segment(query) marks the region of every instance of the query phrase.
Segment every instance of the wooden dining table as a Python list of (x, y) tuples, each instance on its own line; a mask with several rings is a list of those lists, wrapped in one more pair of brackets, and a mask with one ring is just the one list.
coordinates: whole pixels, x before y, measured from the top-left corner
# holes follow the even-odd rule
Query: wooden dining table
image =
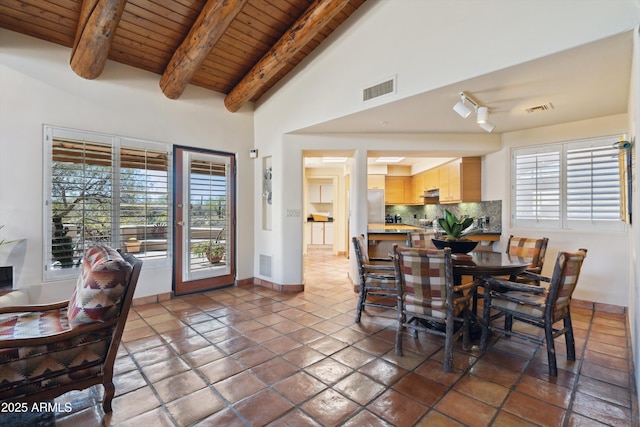
[(453, 254), (452, 258), (454, 282), (460, 285), (462, 276), (472, 276), (475, 278), (480, 278), (490, 276), (507, 276), (520, 274), (530, 265), (531, 259), (516, 256), (501, 252), (481, 251), (473, 251), (468, 254)]
[[(454, 284), (458, 285), (462, 284), (462, 276), (472, 276), (474, 280), (482, 280), (483, 277), (500, 276), (510, 276), (519, 274), (525, 271), (531, 264), (531, 259), (516, 256), (501, 252), (481, 251), (473, 251), (468, 254), (452, 254), (452, 264)], [(473, 289), (474, 294), (471, 309), (473, 314), (471, 327), (472, 331), (472, 337), (480, 336), (480, 328), (479, 319), (477, 319), (477, 304), (478, 298), (477, 289)]]

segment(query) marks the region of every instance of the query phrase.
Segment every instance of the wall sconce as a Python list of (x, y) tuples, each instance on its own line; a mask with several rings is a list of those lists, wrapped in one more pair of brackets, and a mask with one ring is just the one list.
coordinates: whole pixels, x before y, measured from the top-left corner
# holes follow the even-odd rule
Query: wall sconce
[(461, 100), (454, 105), (453, 110), (463, 118), (469, 117), (471, 110), (465, 103), (466, 101), (473, 106), (476, 112), (476, 121), (480, 128), (488, 132), (492, 132), (496, 125), (488, 122), (488, 107), (482, 106), (476, 101), (463, 92), (459, 92)]

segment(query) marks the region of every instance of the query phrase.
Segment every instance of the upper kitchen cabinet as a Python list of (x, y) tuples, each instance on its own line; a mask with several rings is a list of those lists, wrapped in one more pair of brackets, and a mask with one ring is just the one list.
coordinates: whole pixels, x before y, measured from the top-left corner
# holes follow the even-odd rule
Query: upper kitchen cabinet
[(309, 183), (308, 188), (308, 201), (311, 203), (333, 203), (333, 185), (331, 184)]
[(425, 180), (426, 172), (423, 172), (416, 174), (411, 177), (412, 183), (412, 195), (411, 204), (423, 204), (424, 202)]
[(387, 176), (385, 179), (385, 204), (395, 205), (404, 204), (414, 204), (414, 198), (412, 180), (412, 176)]
[(444, 204), (449, 203), (472, 202), (481, 202), (481, 157), (464, 157), (438, 167), (439, 189), (439, 202)]
[(385, 183), (386, 179), (385, 175), (381, 174), (369, 174), (367, 178), (367, 188), (370, 189), (378, 189), (385, 190)]

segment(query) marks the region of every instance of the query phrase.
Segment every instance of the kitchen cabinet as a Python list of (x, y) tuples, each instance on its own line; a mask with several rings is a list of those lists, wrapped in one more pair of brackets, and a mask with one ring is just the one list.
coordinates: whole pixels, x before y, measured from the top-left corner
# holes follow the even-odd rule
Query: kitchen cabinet
[(408, 176), (387, 176), (385, 179), (385, 204), (413, 204), (412, 182), (412, 178)]
[(308, 188), (308, 201), (311, 203), (333, 203), (333, 185), (329, 184), (309, 183)]
[(307, 240), (308, 244), (315, 245), (333, 245), (333, 222), (307, 222)]
[(443, 204), (449, 203), (472, 202), (481, 202), (481, 159), (478, 157), (465, 157), (438, 167), (439, 189), (439, 202)]
[(424, 195), (425, 187), (424, 183), (426, 174), (425, 172), (421, 172), (412, 176), (412, 204), (423, 204), (424, 200), (423, 195)]
[(325, 222), (324, 225), (324, 244), (327, 245), (332, 245), (333, 243), (333, 223), (329, 222)]
[(367, 188), (370, 189), (380, 189), (384, 190), (385, 188), (385, 175), (381, 174), (369, 174), (367, 180)]

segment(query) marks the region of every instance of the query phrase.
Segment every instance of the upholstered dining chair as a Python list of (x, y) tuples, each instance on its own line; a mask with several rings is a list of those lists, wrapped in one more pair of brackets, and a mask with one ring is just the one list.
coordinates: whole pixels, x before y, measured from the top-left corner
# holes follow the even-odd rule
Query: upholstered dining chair
[(506, 253), (515, 256), (531, 259), (531, 264), (527, 269), (527, 271), (539, 274), (541, 274), (545, 258), (548, 242), (548, 238), (544, 237), (539, 239), (520, 237), (515, 237), (510, 234), (507, 246)]
[(105, 392), (103, 406), (105, 412), (111, 412), (115, 388), (113, 381), (114, 364), (140, 271), (142, 263), (130, 254), (123, 255), (108, 246), (92, 246), (83, 256), (80, 274), (70, 300), (46, 305), (32, 305), (5, 307), (0, 308), (0, 401), (34, 402), (50, 400), (71, 390), (81, 390), (97, 384), (103, 384)]
[(436, 249), (432, 241), (432, 239), (436, 237), (436, 232), (413, 232), (409, 231), (407, 234), (407, 247), (423, 248)]
[[(367, 243), (363, 234), (352, 238), (358, 268), (359, 282), (357, 309), (355, 322), (359, 324), (364, 306), (392, 309), (396, 309), (395, 299), (396, 295), (395, 270), (391, 258), (372, 258), (368, 257)], [(393, 302), (386, 303), (389, 297), (393, 298)]]
[[(554, 339), (564, 334), (568, 360), (575, 360), (575, 343), (571, 319), (570, 302), (578, 281), (581, 269), (587, 250), (581, 249), (576, 252), (566, 252), (562, 251), (558, 253), (552, 277), (547, 278), (537, 274), (524, 272), (524, 275), (534, 280), (549, 282), (548, 288), (492, 278), (484, 278), (484, 306), (481, 348), (486, 351), (490, 331), (500, 332), (509, 337), (514, 336), (532, 342), (541, 344), (546, 343), (550, 376), (557, 376), (557, 365)], [(513, 319), (544, 329), (544, 337), (521, 331), (513, 331)], [(490, 322), (502, 316), (506, 317), (503, 328)], [(563, 322), (562, 328), (553, 326), (559, 321)], [(491, 311), (498, 313), (492, 316)]]
[(443, 370), (450, 373), (453, 363), (453, 345), (456, 340), (463, 336), (463, 349), (467, 350), (470, 338), (470, 316), (469, 305), (476, 283), (472, 282), (454, 287), (451, 253), (450, 247), (443, 250), (400, 247), (394, 244), (393, 251), (397, 279), (398, 323), (395, 348), (396, 355), (402, 355), (402, 341), (405, 328), (413, 329), (416, 338), (419, 331), (445, 337)]

